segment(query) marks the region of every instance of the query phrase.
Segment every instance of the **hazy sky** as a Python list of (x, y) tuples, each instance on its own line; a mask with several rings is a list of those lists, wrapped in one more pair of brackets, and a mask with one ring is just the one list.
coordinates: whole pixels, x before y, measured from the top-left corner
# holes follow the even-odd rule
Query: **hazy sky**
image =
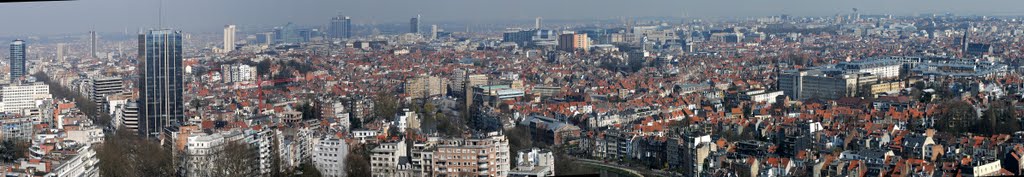
[[(888, 13), (899, 15), (940, 12), (985, 15), (1018, 15), (1024, 12), (1024, 1), (1016, 0), (163, 0), (164, 26), (194, 32), (211, 32), (219, 30), (226, 24), (253, 25), (274, 25), (289, 22), (305, 25), (326, 24), (330, 17), (340, 13), (354, 18), (355, 23), (403, 23), (416, 14), (422, 14), (425, 24), (440, 21), (467, 21), (476, 23), (493, 20), (522, 20), (542, 16), (547, 19), (612, 18), (626, 16), (682, 16), (684, 12), (694, 17), (751, 16), (786, 14), (805, 16), (833, 15), (837, 13), (848, 13), (855, 7), (865, 14)], [(120, 32), (128, 28), (130, 32), (158, 26), (157, 19), (159, 0), (76, 0), (78, 1), (7, 4), (0, 4), (0, 24), (4, 24), (0, 36), (75, 33), (96, 29), (102, 32)]]

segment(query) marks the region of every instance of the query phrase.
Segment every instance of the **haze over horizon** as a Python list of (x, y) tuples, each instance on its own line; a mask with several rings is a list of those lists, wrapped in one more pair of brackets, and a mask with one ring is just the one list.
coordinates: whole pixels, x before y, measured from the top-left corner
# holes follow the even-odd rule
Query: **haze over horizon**
[[(295, 1), (277, 0), (165, 0), (163, 4), (163, 26), (193, 32), (217, 32), (226, 24), (251, 25), (278, 25), (290, 22), (302, 25), (313, 25), (326, 24), (330, 18), (339, 14), (353, 17), (354, 23), (404, 23), (417, 14), (422, 14), (424, 24), (455, 21), (474, 22), (532, 19), (539, 16), (549, 19), (591, 19), (652, 16), (679, 17), (686, 15), (690, 17), (738, 17), (786, 14), (797, 16), (824, 16), (850, 12), (857, 7), (862, 14), (881, 14), (910, 15), (924, 13), (953, 13), (963, 15), (1020, 15), (1019, 11), (1024, 11), (1024, 1), (984, 0), (934, 0), (930, 1), (914, 0), (895, 1), (891, 0), (830, 1), (814, 0), (785, 0), (775, 1), (753, 0), (697, 1), (685, 0), (640, 0), (632, 1), (610, 0), (529, 0), (507, 1), (477, 0), (381, 0), (367, 1), (345, 0), (299, 0)], [(0, 23), (9, 24), (0, 36), (71, 34), (94, 30), (102, 32), (120, 32), (127, 29), (131, 32), (159, 26), (158, 19), (160, 0), (78, 0), (72, 1), (0, 4), (0, 14), (9, 18), (0, 19)]]

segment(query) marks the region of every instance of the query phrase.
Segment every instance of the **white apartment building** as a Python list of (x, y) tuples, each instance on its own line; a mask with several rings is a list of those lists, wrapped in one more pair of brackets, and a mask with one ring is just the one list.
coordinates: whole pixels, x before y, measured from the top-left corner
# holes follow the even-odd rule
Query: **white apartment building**
[(102, 105), (103, 106), (107, 104), (107, 96), (119, 93), (121, 93), (123, 88), (123, 80), (119, 77), (98, 77), (94, 78), (91, 78), (89, 82), (89, 89), (88, 96), (93, 102), (97, 104), (98, 108), (96, 109), (103, 109)]
[(99, 177), (98, 165), (99, 160), (96, 156), (96, 153), (89, 144), (85, 144), (77, 149), (77, 154), (71, 154), (74, 156), (67, 160), (61, 163), (49, 173), (44, 176), (48, 177)]
[[(509, 147), (508, 140), (499, 132), (492, 132), (484, 134), (478, 134), (468, 138), (447, 138), (431, 137), (425, 142), (417, 142), (410, 146), (404, 140), (390, 143), (382, 143), (371, 151), (370, 165), (373, 176), (389, 177), (396, 176), (400, 177), (411, 176), (465, 176), (469, 174), (473, 176), (493, 176), (502, 177), (509, 176), (511, 169)], [(547, 161), (537, 160), (541, 164), (547, 164)]]
[(342, 177), (346, 176), (345, 167), (345, 158), (347, 157), (349, 149), (344, 140), (335, 138), (320, 138), (318, 141), (313, 150), (313, 162), (314, 164), (324, 177)]
[(84, 144), (95, 144), (104, 142), (104, 133), (102, 128), (95, 126), (88, 126), (86, 127), (82, 127), (77, 130), (73, 130), (67, 131), (67, 137), (66, 139), (75, 141)]
[(112, 122), (115, 126), (115, 128), (126, 128), (130, 131), (134, 132), (138, 131), (139, 125), (139, 108), (137, 104), (133, 101), (128, 101), (122, 105), (117, 107)]
[(468, 173), (478, 176), (494, 176), (503, 177), (508, 176), (511, 169), (510, 161), (509, 142), (504, 135), (499, 132), (491, 132), (486, 134), (476, 135), (472, 137), (464, 139), (450, 139), (440, 140), (433, 155), (433, 175), (438, 176), (458, 176)]
[(843, 62), (835, 65), (834, 68), (842, 70), (847, 73), (869, 73), (876, 76), (881, 79), (886, 79), (895, 78), (899, 76), (900, 70), (902, 66), (898, 61), (892, 60), (859, 60), (861, 61), (847, 62)]
[(517, 177), (522, 176), (522, 177), (535, 176), (551, 176), (555, 175), (554, 157), (552, 152), (547, 150), (543, 150), (536, 148), (525, 150), (518, 152), (517, 162), (518, 162), (516, 169), (510, 172), (509, 176)]
[(420, 125), (420, 122), (416, 113), (408, 109), (404, 109), (403, 112), (399, 113), (396, 118), (395, 123), (398, 128), (398, 131), (403, 133), (408, 129), (419, 129)]
[(269, 175), (272, 169), (272, 150), (271, 152), (273, 142), (272, 137), (274, 134), (272, 129), (266, 128), (259, 129), (251, 129), (244, 131), (245, 141), (251, 146), (255, 148), (258, 154), (258, 165), (257, 169), (260, 175)]
[(408, 156), (408, 152), (404, 141), (389, 143), (381, 143), (378, 147), (371, 150), (371, 157), (370, 161), (371, 167), (371, 172), (374, 177), (388, 177), (395, 176), (398, 172), (401, 158)]
[(370, 140), (375, 139), (378, 134), (378, 132), (374, 130), (355, 130), (351, 131), (353, 138), (357, 139), (362, 143), (366, 143), (367, 140)]
[(351, 126), (350, 117), (348, 110), (346, 110), (344, 103), (340, 102), (336, 102), (332, 104), (332, 111), (336, 120), (337, 124), (342, 128), (342, 131), (346, 131), (349, 130), (350, 126)]
[(244, 82), (251, 82), (256, 81), (257, 73), (257, 69), (255, 66), (251, 66), (243, 64), (226, 64), (221, 66), (221, 75), (223, 83)]
[(118, 107), (125, 104), (130, 101), (131, 95), (127, 93), (122, 93), (118, 94), (108, 95), (106, 98), (107, 105), (105, 105), (108, 115), (115, 115)]
[(49, 86), (42, 83), (32, 83), (34, 84), (20, 85), (12, 85), (4, 86), (0, 94), (2, 97), (2, 111), (10, 113), (21, 113), (23, 109), (28, 109), (35, 108), (42, 103), (43, 100), (52, 99), (52, 96), (49, 92)]
[(185, 165), (187, 176), (210, 176), (214, 174), (210, 171), (215, 164), (214, 161), (217, 155), (221, 152), (221, 148), (225, 141), (224, 137), (218, 133), (211, 134), (199, 133), (195, 133), (187, 138), (186, 151), (187, 155)]

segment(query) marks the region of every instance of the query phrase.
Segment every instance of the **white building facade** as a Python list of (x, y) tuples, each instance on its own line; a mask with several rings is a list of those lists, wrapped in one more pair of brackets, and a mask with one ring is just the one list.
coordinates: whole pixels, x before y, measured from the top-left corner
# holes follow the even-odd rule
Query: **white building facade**
[(345, 158), (347, 157), (349, 149), (344, 140), (335, 138), (320, 138), (318, 141), (313, 151), (313, 162), (314, 164), (324, 177), (346, 177), (345, 166)]
[(50, 94), (48, 85), (41, 83), (32, 83), (34, 84), (22, 85), (14, 85), (4, 86), (2, 89), (2, 103), (4, 112), (15, 113), (21, 113), (23, 109), (30, 109), (35, 108), (42, 103), (43, 100), (52, 99), (52, 95)]

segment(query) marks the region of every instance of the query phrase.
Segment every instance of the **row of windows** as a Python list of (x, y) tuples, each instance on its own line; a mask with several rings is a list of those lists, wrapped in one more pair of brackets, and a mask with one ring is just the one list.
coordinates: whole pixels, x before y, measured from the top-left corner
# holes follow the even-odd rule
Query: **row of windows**
[(319, 156), (324, 157), (337, 157), (338, 155), (339, 154), (331, 153), (319, 153)]

